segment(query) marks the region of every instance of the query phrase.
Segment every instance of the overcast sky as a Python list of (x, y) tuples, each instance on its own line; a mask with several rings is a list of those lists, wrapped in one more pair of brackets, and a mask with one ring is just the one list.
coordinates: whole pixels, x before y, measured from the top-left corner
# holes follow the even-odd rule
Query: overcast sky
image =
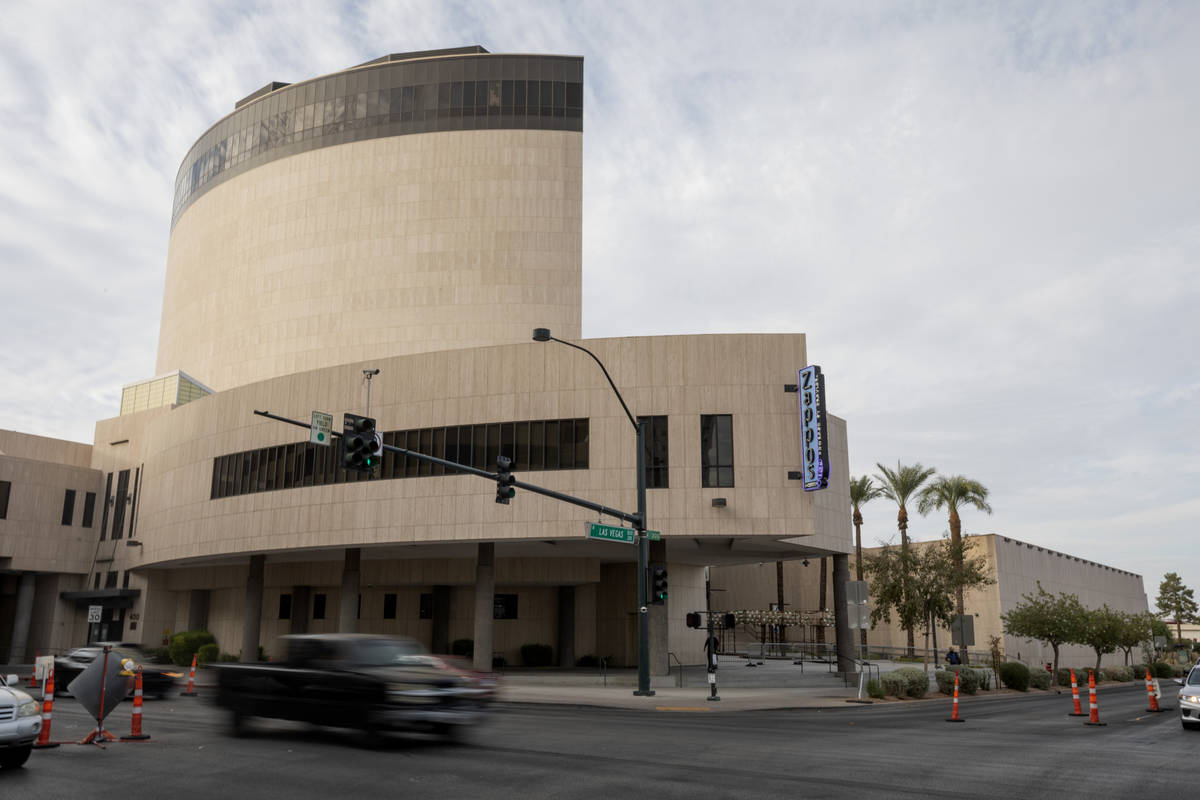
[[(8, 0), (0, 33), (0, 332), (0, 427), (91, 443), (95, 420), (117, 415), (121, 385), (153, 375), (174, 178), (188, 147), (242, 97), (271, 80), (292, 82), (339, 70), (387, 53), (479, 44), (494, 52), (558, 53), (585, 56), (584, 333), (587, 337), (689, 333), (806, 332), (811, 360), (826, 373), (829, 410), (848, 420), (852, 475), (877, 473), (876, 464), (919, 463), (977, 479), (990, 488), (994, 515), (964, 512), (965, 531), (998, 533), (1142, 574), (1151, 605), (1165, 570), (1200, 589), (1200, 412), (1200, 88), (1200, 3), (606, 2), (96, 3)], [(895, 505), (879, 499), (864, 509), (866, 544), (895, 536)], [(948, 528), (943, 514), (915, 515), (914, 539), (935, 538)]]

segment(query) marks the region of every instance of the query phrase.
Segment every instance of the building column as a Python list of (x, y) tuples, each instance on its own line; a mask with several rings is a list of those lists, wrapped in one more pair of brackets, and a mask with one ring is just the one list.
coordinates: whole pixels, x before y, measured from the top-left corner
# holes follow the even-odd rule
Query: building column
[(451, 587), (447, 585), (434, 585), (432, 589), (431, 628), (431, 652), (441, 654), (450, 653), (449, 633), (451, 605)]
[(338, 632), (352, 633), (357, 631), (357, 624), (361, 565), (361, 548), (346, 548), (344, 556), (344, 565), (339, 606), (339, 621)]
[(209, 599), (210, 595), (209, 590), (203, 589), (193, 589), (190, 593), (189, 601), (188, 626), (188, 631), (207, 630), (208, 620)]
[(244, 609), (243, 635), (240, 661), (245, 662), (257, 661), (260, 641), (265, 565), (265, 555), (259, 554), (250, 557)]
[(855, 643), (849, 626), (846, 585), (850, 578), (848, 554), (833, 555), (833, 572), (836, 650), (838, 663), (838, 671), (844, 675), (856, 672), (854, 658)]
[(493, 638), (493, 617), (495, 586), (495, 544), (490, 542), (478, 543), (475, 590), (474, 627), (474, 648), (473, 665), (476, 670), (487, 671), (492, 670)]
[(557, 643), (558, 667), (572, 667), (575, 663), (575, 586), (558, 586)]
[(293, 634), (304, 634), (308, 632), (309, 610), (311, 602), (311, 586), (294, 586), (292, 590), (292, 605), (289, 632)]
[(22, 573), (19, 581), (16, 606), (9, 655), (9, 663), (16, 664), (24, 662), (28, 645), (28, 639), (33, 615), (36, 578), (36, 573), (27, 571)]

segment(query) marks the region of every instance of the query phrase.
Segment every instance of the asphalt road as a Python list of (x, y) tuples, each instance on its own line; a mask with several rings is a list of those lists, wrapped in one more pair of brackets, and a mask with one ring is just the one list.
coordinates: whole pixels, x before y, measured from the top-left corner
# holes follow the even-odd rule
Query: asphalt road
[[(1069, 694), (962, 700), (959, 724), (948, 723), (950, 700), (823, 709), (729, 713), (694, 707), (629, 710), (528, 705), (503, 708), (463, 746), (417, 737), (398, 737), (366, 749), (354, 732), (256, 720), (249, 738), (227, 737), (225, 716), (200, 697), (146, 701), (143, 724), (149, 743), (114, 743), (105, 748), (71, 745), (35, 752), (24, 770), (0, 772), (0, 797), (259, 798), (624, 798), (927, 797), (982, 798), (1167, 797), (1189, 789), (1195, 782), (1193, 767), (1200, 734), (1182, 730), (1174, 710), (1173, 685), (1164, 685), (1172, 712), (1148, 714), (1142, 685), (1108, 688), (1100, 693), (1101, 727), (1088, 727), (1072, 716)], [(73, 700), (61, 697), (55, 704), (52, 739), (81, 740), (95, 724)], [(110, 721), (114, 734), (128, 733), (130, 703), (124, 703)]]

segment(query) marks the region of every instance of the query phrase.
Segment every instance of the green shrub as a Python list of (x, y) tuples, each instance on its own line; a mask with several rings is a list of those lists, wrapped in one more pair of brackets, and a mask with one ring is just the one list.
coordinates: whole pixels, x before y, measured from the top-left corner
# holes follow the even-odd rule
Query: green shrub
[(576, 667), (596, 667), (599, 665), (599, 661), (596, 656), (589, 654), (580, 657), (576, 662)]
[(469, 658), (473, 658), (473, 639), (467, 638), (455, 639), (451, 644), (451, 654), (457, 656)]
[(521, 646), (520, 650), (522, 662), (526, 667), (541, 667), (553, 665), (553, 649), (550, 645), (542, 644), (526, 644)]
[(977, 683), (977, 689), (986, 691), (991, 689), (992, 677), (992, 669), (982, 668), (967, 668), (967, 671), (971, 672), (973, 677)]
[(214, 642), (199, 646), (197, 653), (197, 661), (201, 664), (208, 664), (217, 660), (220, 652), (217, 644)]
[(159, 647), (157, 648), (144, 648), (143, 651), (146, 659), (146, 663), (159, 664), (171, 664), (169, 647)]
[(195, 656), (203, 645), (216, 643), (215, 637), (209, 632), (201, 630), (199, 631), (188, 631), (177, 633), (171, 637), (169, 648), (169, 654), (172, 663), (182, 666), (190, 666), (194, 654)]
[[(1131, 666), (1130, 668), (1132, 672), (1134, 679), (1140, 680), (1144, 680), (1149, 668), (1147, 664), (1143, 663), (1139, 663)], [(1153, 673), (1151, 671), (1151, 677), (1153, 677)]]
[(920, 698), (925, 696), (929, 687), (929, 680), (928, 675), (924, 670), (910, 667), (905, 667), (882, 675), (881, 680), (886, 694), (901, 697), (909, 697)]
[(1173, 675), (1170, 677), (1185, 677), (1190, 671), (1190, 665), (1184, 664), (1180, 665), (1174, 665), (1172, 668)]
[(1033, 688), (1045, 690), (1051, 688), (1054, 675), (1042, 669), (1030, 671), (1030, 684)]
[[(959, 690), (961, 694), (975, 695), (980, 686), (980, 677), (983, 671), (966, 668), (960, 668), (958, 672), (959, 678)], [(955, 673), (951, 668), (935, 672), (935, 679), (940, 692), (949, 695), (953, 693)]]
[(880, 680), (884, 694), (888, 696), (904, 697), (907, 689), (904, 677), (897, 671), (895, 671), (881, 674)]
[(1130, 668), (1122, 666), (1117, 666), (1113, 667), (1106, 667), (1100, 670), (1105, 680), (1121, 682), (1126, 682), (1134, 680), (1134, 674)]
[(880, 681), (875, 679), (871, 679), (867, 681), (866, 690), (869, 697), (876, 699), (883, 699), (886, 695), (883, 687)]
[(1159, 661), (1151, 664), (1152, 676), (1158, 678), (1170, 678), (1174, 677), (1173, 666), (1165, 662)]
[(235, 662), (239, 661), (239, 655), (229, 653), (221, 652), (218, 658), (219, 661), (225, 663)]
[(1020, 662), (1006, 662), (1000, 665), (1000, 677), (1002, 684), (1008, 688), (1023, 692), (1028, 690), (1030, 683), (1030, 669)]
[[(1054, 678), (1057, 685), (1069, 688), (1071, 680), (1070, 673), (1070, 668), (1060, 667), (1055, 673)], [(1077, 670), (1076, 675), (1077, 684), (1078, 684), (1079, 674)]]

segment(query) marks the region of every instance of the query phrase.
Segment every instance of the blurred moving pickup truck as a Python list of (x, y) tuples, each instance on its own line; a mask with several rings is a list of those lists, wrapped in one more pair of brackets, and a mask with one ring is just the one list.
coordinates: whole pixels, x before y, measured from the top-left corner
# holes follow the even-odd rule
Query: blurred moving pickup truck
[(259, 717), (299, 721), (326, 726), (361, 730), (366, 744), (378, 741), (379, 734), (392, 731), (428, 732), (451, 739), (459, 738), (469, 727), (481, 721), (496, 692), (495, 676), (455, 666), (450, 659), (424, 653), (420, 644), (411, 639), (358, 634), (317, 634), (281, 636), (283, 659), (265, 663), (224, 663), (215, 665), (217, 680), (216, 705), (229, 710), (233, 735), (245, 735), (247, 718)]

